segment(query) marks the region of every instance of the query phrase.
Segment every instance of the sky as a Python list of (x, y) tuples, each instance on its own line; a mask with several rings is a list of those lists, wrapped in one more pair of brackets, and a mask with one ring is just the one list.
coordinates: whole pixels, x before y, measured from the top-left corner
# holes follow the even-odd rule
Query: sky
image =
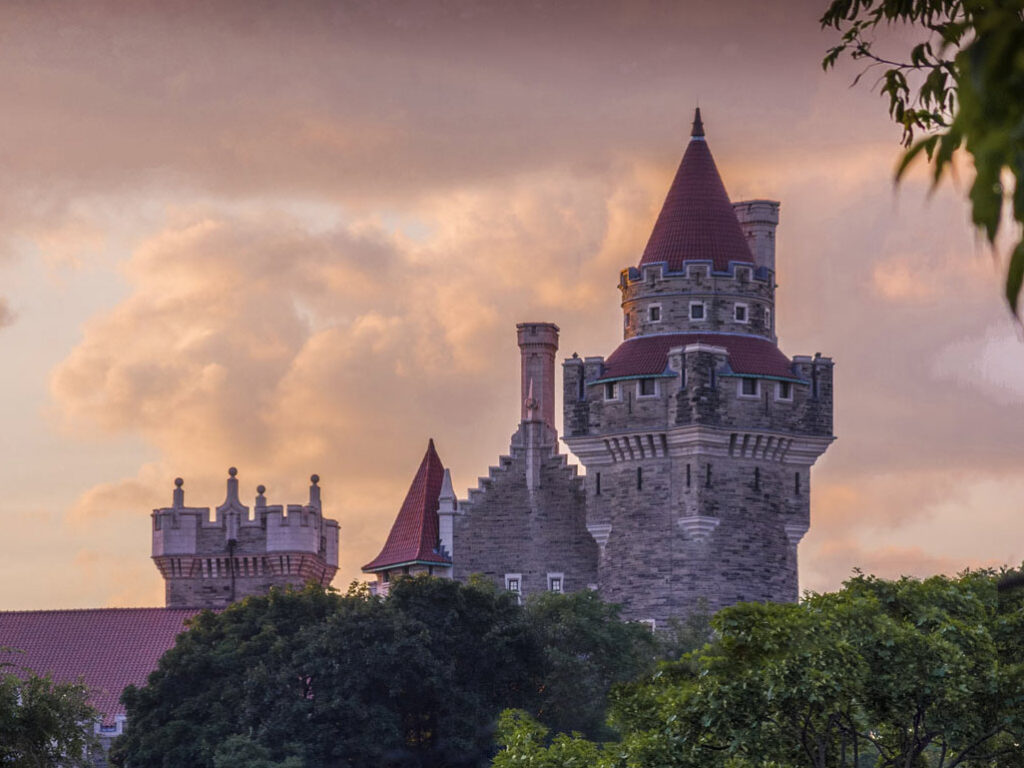
[(779, 199), (777, 328), (784, 353), (830, 355), (836, 362), (835, 442), (812, 472), (812, 525), (799, 550), (802, 589), (833, 590), (857, 568), (888, 578), (1024, 561), (1024, 350), (1018, 328), (1001, 302), (1000, 259), (973, 232), (964, 198), (970, 167), (932, 191), (923, 169), (896, 188), (892, 180), (900, 139), (869, 76), (853, 89), (854, 65), (824, 74), (819, 62), (835, 36), (817, 28), (821, 2), (581, 2), (154, 2), (15, 0), (0, 5), (0, 348), (5, 365), (0, 406), (0, 610), (162, 605), (163, 583), (150, 558), (150, 510), (170, 503), (174, 477), (182, 476), (189, 506), (221, 504), (228, 467), (238, 466), (243, 499), (265, 483), (269, 503), (302, 503), (311, 473), (320, 474), (326, 514), (341, 522), (339, 588), (343, 589), (381, 546), (431, 437), (462, 498), (506, 449), (520, 413), (515, 322), (552, 321), (562, 328), (560, 356), (609, 354), (622, 338), (617, 274), (638, 261), (700, 105), (710, 146), (731, 197)]

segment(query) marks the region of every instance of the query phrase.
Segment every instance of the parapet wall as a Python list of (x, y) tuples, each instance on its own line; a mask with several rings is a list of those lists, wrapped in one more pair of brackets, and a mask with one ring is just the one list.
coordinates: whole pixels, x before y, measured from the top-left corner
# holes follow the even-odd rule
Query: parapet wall
[(226, 500), (211, 513), (210, 507), (185, 507), (183, 482), (179, 477), (175, 482), (172, 506), (153, 510), (153, 559), (166, 580), (167, 607), (221, 607), (248, 595), (265, 593), (273, 586), (300, 586), (311, 580), (326, 586), (333, 579), (338, 567), (339, 529), (337, 522), (322, 517), (319, 478), (312, 475), (309, 500), (306, 504), (266, 505), (265, 486), (259, 485), (253, 510), (241, 503), (238, 496), (237, 470), (229, 470)]

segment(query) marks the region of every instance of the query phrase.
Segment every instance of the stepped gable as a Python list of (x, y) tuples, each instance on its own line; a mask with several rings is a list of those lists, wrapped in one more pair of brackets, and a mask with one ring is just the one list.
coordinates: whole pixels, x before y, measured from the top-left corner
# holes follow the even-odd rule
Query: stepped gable
[(708, 333), (681, 333), (632, 337), (621, 344), (605, 361), (602, 379), (609, 379), (636, 376), (655, 376), (665, 373), (668, 366), (668, 353), (670, 349), (701, 343), (725, 348), (728, 353), (730, 367), (734, 373), (782, 378), (798, 380), (792, 369), (792, 362), (770, 341), (761, 337)]
[(439, 498), (444, 477), (444, 469), (431, 438), (427, 450), (382, 550), (374, 560), (362, 567), (363, 572), (370, 572), (417, 563), (429, 565), (451, 565), (451, 559), (439, 553), (439, 523), (438, 518)]
[(90, 693), (89, 701), (100, 713), (103, 726), (114, 725), (116, 717), (125, 715), (124, 707), (119, 701), (122, 692), (128, 685), (143, 686), (162, 655), (174, 645), (176, 636), (186, 630), (185, 622), (200, 611), (191, 609), (137, 608), (121, 609), (104, 609), (0, 612), (0, 645), (22, 652), (0, 652), (0, 664), (10, 664), (10, 670), (18, 674), (24, 667), (39, 675), (49, 674), (57, 682), (76, 682), (81, 678)]
[(727, 271), (731, 262), (753, 262), (752, 254), (741, 229), (705, 138), (699, 107), (695, 114), (691, 139), (685, 152), (640, 261), (640, 266), (665, 262), (669, 271), (681, 271), (686, 260), (712, 260), (715, 271)]

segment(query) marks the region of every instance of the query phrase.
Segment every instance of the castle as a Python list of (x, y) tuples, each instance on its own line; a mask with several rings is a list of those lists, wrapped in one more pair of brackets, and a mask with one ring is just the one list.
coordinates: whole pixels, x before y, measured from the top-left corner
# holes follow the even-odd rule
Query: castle
[[(762, 199), (731, 203), (711, 155), (698, 109), (690, 140), (640, 260), (619, 274), (625, 340), (606, 357), (573, 355), (562, 364), (563, 440), (587, 470), (581, 477), (560, 450), (555, 420), (558, 326), (548, 322), (520, 323), (516, 329), (521, 358), (521, 418), (506, 454), (462, 501), (431, 440), (381, 552), (363, 567), (380, 595), (397, 576), (421, 573), (462, 580), (479, 573), (517, 595), (590, 589), (623, 606), (623, 617), (657, 626), (701, 607), (713, 610), (741, 601), (794, 601), (798, 598), (797, 546), (809, 526), (810, 468), (832, 440), (833, 366), (829, 357), (785, 356), (777, 346), (775, 315), (775, 240), (779, 203)], [(183, 480), (176, 479), (170, 506), (152, 512), (152, 557), (165, 581), (166, 608), (0, 613), (0, 645), (24, 650), (18, 663), (63, 681), (83, 676), (103, 717), (99, 727), (106, 739), (120, 732), (125, 716), (117, 698), (127, 684), (141, 685), (190, 616), (279, 586), (330, 583), (338, 568), (339, 525), (323, 515), (318, 476), (313, 475), (306, 504), (268, 505), (261, 485), (252, 510), (240, 502), (237, 471), (230, 469), (225, 502), (213, 510), (185, 506)]]
[(431, 442), (382, 552), (363, 569), (376, 575), (381, 593), (394, 575), (424, 572), (461, 579), (480, 572), (516, 594), (591, 588), (623, 607), (623, 616), (656, 626), (704, 606), (712, 611), (742, 601), (795, 601), (798, 596), (797, 546), (809, 527), (810, 467), (832, 442), (833, 365), (829, 357), (798, 356), (791, 360), (778, 349), (775, 328), (775, 234), (780, 204), (766, 200), (730, 202), (709, 149), (698, 108), (689, 143), (638, 265), (622, 270), (619, 280), (625, 341), (606, 358), (572, 356), (563, 363), (563, 439), (587, 470), (580, 478), (559, 451), (555, 419), (555, 366), (559, 328), (552, 323), (523, 323), (516, 326), (521, 356), (522, 414), (508, 452), (461, 502)]

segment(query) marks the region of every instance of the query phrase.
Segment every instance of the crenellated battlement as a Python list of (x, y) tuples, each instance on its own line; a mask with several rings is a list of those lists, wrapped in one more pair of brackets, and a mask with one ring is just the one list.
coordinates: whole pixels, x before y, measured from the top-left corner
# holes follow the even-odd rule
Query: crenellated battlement
[(338, 522), (323, 517), (318, 475), (312, 475), (308, 501), (304, 504), (267, 505), (264, 485), (259, 485), (252, 510), (240, 501), (236, 468), (229, 469), (226, 499), (217, 508), (185, 506), (183, 479), (176, 478), (171, 507), (153, 509), (153, 559), (166, 581), (168, 607), (220, 607), (250, 594), (262, 594), (274, 586), (301, 585), (310, 580), (327, 585), (337, 571), (339, 534)]

